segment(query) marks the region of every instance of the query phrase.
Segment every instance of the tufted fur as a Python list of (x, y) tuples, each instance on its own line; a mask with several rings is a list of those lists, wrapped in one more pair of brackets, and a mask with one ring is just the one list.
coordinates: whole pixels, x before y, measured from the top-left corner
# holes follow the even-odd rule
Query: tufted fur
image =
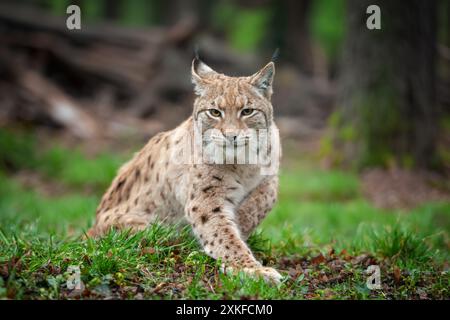
[[(216, 259), (220, 259), (228, 268), (243, 270), (250, 274), (262, 276), (269, 281), (279, 281), (281, 277), (276, 270), (262, 266), (254, 257), (245, 241), (249, 235), (271, 209), (277, 198), (278, 179), (277, 175), (278, 153), (270, 157), (272, 168), (271, 174), (263, 173), (261, 163), (238, 164), (235, 157), (224, 164), (215, 164), (217, 150), (226, 152), (246, 147), (253, 138), (250, 129), (265, 130), (271, 138), (268, 151), (279, 150), (278, 131), (273, 121), (273, 111), (271, 101), (274, 64), (270, 63), (254, 75), (247, 77), (229, 77), (216, 72), (196, 58), (192, 64), (192, 78), (197, 96), (192, 116), (172, 131), (160, 133), (151, 139), (144, 148), (122, 167), (102, 199), (97, 211), (96, 222), (88, 235), (95, 236), (101, 235), (111, 228), (130, 228), (134, 230), (141, 230), (157, 219), (172, 223), (182, 221), (189, 223), (207, 254)], [(220, 111), (220, 117), (211, 116), (211, 108)], [(253, 110), (251, 116), (242, 116), (245, 108)], [(259, 146), (246, 152), (263, 153)], [(203, 155), (196, 149), (200, 144), (203, 148)], [(181, 154), (185, 155), (180, 161), (176, 161)], [(196, 132), (203, 138), (199, 141)]]

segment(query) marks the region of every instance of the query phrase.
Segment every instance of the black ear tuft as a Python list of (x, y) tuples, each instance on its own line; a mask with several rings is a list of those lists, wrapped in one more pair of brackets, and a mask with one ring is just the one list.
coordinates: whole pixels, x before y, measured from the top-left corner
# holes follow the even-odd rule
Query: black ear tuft
[(198, 44), (195, 44), (194, 47), (194, 56), (196, 60), (200, 60), (199, 48)]
[(275, 63), (279, 58), (280, 54), (280, 52), (279, 48), (276, 48), (272, 56), (271, 61)]

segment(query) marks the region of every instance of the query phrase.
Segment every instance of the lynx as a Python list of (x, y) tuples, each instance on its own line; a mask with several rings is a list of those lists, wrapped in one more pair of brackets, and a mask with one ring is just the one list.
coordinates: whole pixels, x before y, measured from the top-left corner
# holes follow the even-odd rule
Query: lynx
[[(232, 77), (216, 72), (196, 57), (192, 63), (191, 74), (196, 96), (192, 115), (174, 130), (157, 134), (127, 163), (123, 165), (99, 204), (96, 214), (96, 222), (87, 235), (100, 236), (111, 228), (141, 230), (156, 221), (171, 223), (188, 223), (206, 253), (215, 259), (220, 259), (227, 271), (241, 270), (250, 275), (263, 278), (267, 281), (277, 283), (283, 278), (275, 269), (263, 266), (253, 255), (246, 242), (249, 235), (271, 210), (277, 198), (278, 180), (278, 165), (280, 150), (278, 130), (273, 120), (273, 108), (271, 103), (272, 89), (275, 67), (272, 61), (252, 76), (242, 77)], [(268, 149), (270, 164), (259, 162), (248, 163), (247, 159), (250, 154), (261, 155), (264, 144)], [(256, 131), (266, 132), (266, 143), (254, 144)], [(247, 162), (238, 162), (236, 155), (228, 156), (229, 152), (242, 150)], [(180, 154), (184, 154), (184, 160), (176, 161)], [(268, 172), (263, 170), (269, 166), (273, 169)]]

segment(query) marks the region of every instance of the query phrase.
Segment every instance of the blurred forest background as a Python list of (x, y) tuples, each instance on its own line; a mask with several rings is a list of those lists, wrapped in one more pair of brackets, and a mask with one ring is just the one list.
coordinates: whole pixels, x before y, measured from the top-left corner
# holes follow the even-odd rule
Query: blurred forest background
[[(413, 1), (407, 5), (382, 1), (382, 30), (367, 30), (366, 25), (368, 1), (339, 0), (261, 1), (168, 1), (152, 0), (108, 1), (23, 0), (19, 1), (2, 1), (0, 5), (0, 27), (2, 46), (0, 53), (0, 91), (1, 103), (0, 120), (3, 125), (18, 126), (76, 139), (97, 150), (103, 141), (119, 140), (119, 136), (139, 138), (143, 141), (157, 132), (174, 127), (190, 114), (193, 97), (190, 79), (190, 64), (195, 44), (200, 48), (202, 58), (217, 70), (232, 75), (250, 75), (267, 62), (275, 48), (280, 48), (281, 54), (277, 67), (274, 101), (277, 119), (284, 140), (292, 139), (298, 143), (286, 147), (288, 152), (308, 153), (315, 148), (323, 165), (330, 167), (336, 166), (360, 170), (371, 166), (392, 169), (386, 177), (378, 171), (367, 177), (374, 189), (373, 198), (384, 188), (392, 187), (391, 180), (403, 180), (407, 194), (412, 184), (422, 186), (424, 197), (430, 196), (426, 183), (430, 179), (448, 191), (448, 173), (450, 169), (449, 21), (449, 2), (444, 0), (430, 1)], [(65, 23), (67, 6), (72, 3), (81, 6), (82, 30), (68, 30)], [(410, 174), (400, 169), (414, 169), (417, 174)], [(420, 198), (421, 191), (412, 196)], [(378, 181), (386, 181), (382, 188)], [(441, 182), (437, 175), (446, 177)]]
[[(448, 262), (450, 221), (450, 1), (328, 0), (195, 0), (191, 1), (133, 0), (0, 0), (0, 180), (0, 227), (21, 226), (39, 219), (38, 228), (75, 234), (92, 223), (96, 204), (120, 165), (157, 132), (173, 128), (190, 115), (194, 98), (190, 78), (190, 67), (195, 46), (200, 47), (200, 57), (214, 69), (229, 75), (250, 75), (267, 63), (276, 47), (282, 53), (276, 64), (273, 102), (276, 121), (280, 128), (284, 152), (279, 204), (262, 228), (276, 241), (294, 235), (299, 247), (320, 243), (340, 244), (343, 248), (357, 240), (361, 225), (367, 222), (388, 230), (378, 239), (389, 239), (390, 229), (400, 225), (411, 226), (405, 234), (419, 234), (433, 242), (430, 247), (440, 251), (440, 258)], [(72, 3), (81, 7), (81, 30), (67, 30), (66, 9)], [(372, 3), (381, 7), (381, 30), (368, 30), (366, 9)], [(384, 254), (395, 256), (398, 252), (390, 247)], [(431, 294), (440, 297), (448, 295), (448, 291)]]

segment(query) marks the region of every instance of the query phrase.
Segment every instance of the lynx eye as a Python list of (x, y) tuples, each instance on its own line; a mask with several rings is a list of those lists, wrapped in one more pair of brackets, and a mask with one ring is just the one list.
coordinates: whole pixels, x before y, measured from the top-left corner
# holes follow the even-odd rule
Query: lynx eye
[(248, 108), (244, 108), (243, 110), (242, 108), (241, 115), (244, 116), (248, 116), (252, 114), (253, 114), (254, 110), (255, 109)]
[(216, 109), (209, 109), (208, 112), (212, 117), (217, 117), (215, 118), (221, 117), (222, 113), (221, 114), (220, 110)]

